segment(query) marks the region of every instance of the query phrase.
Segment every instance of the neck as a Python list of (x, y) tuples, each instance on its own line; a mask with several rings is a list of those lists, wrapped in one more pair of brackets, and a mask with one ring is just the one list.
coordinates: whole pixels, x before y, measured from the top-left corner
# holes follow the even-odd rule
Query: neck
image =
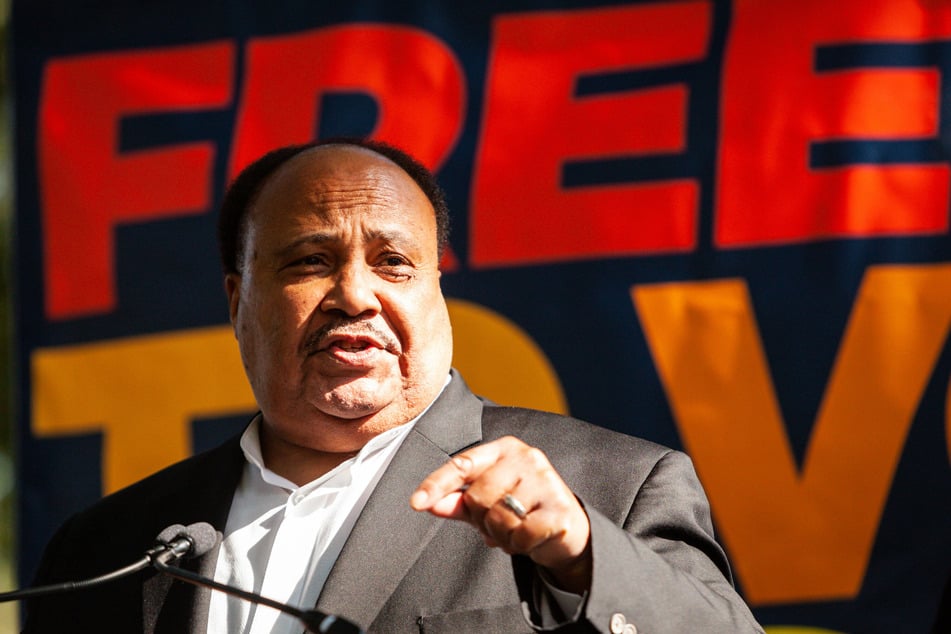
[(322, 451), (290, 443), (278, 437), (263, 424), (259, 428), (259, 438), (265, 466), (272, 471), (299, 486), (306, 484), (326, 474), (342, 463), (356, 455), (359, 450), (343, 452)]

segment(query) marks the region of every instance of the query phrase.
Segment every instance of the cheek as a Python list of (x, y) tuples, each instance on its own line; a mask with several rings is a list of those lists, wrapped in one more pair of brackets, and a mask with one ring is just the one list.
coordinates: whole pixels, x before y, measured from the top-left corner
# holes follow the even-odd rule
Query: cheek
[(305, 331), (318, 308), (320, 293), (314, 286), (297, 286), (286, 288), (274, 306), (265, 308), (265, 310), (271, 310), (275, 313), (275, 317), (291, 332)]
[(275, 343), (280, 342), (282, 348), (296, 346), (306, 334), (315, 308), (310, 295), (298, 288), (289, 289), (262, 306), (260, 312), (262, 321), (267, 324), (268, 330), (267, 336)]
[(308, 294), (295, 287), (285, 287), (276, 292), (267, 294), (259, 294), (249, 298), (239, 313), (239, 329), (244, 338), (243, 345), (251, 345), (259, 356), (265, 358), (269, 356), (283, 359), (287, 357), (289, 350), (294, 348), (305, 332), (311, 315), (312, 307), (307, 304)]
[(409, 351), (414, 358), (438, 356), (445, 352), (447, 346), (451, 348), (451, 329), (446, 306), (439, 289), (416, 295), (400, 303), (399, 307), (397, 323), (404, 341), (409, 347)]

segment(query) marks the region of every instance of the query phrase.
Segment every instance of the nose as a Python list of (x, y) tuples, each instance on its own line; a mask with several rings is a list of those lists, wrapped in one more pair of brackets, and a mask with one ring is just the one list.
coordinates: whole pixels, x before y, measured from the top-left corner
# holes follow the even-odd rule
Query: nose
[(380, 280), (363, 263), (348, 263), (340, 268), (331, 278), (331, 285), (320, 303), (320, 309), (325, 312), (339, 312), (351, 317), (355, 317), (365, 314), (375, 314), (381, 311), (381, 305), (377, 296), (375, 284)]

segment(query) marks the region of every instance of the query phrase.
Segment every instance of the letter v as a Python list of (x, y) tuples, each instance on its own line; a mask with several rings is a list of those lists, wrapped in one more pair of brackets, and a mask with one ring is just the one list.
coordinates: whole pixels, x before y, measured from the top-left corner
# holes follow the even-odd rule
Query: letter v
[(910, 425), (951, 325), (951, 265), (870, 266), (859, 291), (799, 473), (786, 434), (745, 283), (741, 279), (631, 287), (631, 294), (682, 438), (709, 495), (719, 529), (751, 604), (851, 598), (859, 593), (885, 503)]

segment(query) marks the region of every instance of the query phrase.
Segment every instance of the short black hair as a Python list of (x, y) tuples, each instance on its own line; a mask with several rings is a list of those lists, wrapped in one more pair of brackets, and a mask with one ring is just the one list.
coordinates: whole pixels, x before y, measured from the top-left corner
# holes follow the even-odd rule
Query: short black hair
[(217, 231), (221, 262), (224, 273), (240, 273), (239, 264), (244, 237), (244, 223), (250, 204), (265, 182), (280, 166), (299, 154), (313, 148), (326, 145), (348, 145), (368, 149), (392, 161), (411, 177), (428, 198), (435, 212), (438, 255), (441, 257), (448, 243), (449, 229), (449, 212), (444, 193), (431, 172), (409, 153), (392, 145), (371, 139), (347, 137), (335, 137), (303, 144), (289, 145), (270, 151), (244, 168), (232, 182), (226, 191), (219, 210)]

